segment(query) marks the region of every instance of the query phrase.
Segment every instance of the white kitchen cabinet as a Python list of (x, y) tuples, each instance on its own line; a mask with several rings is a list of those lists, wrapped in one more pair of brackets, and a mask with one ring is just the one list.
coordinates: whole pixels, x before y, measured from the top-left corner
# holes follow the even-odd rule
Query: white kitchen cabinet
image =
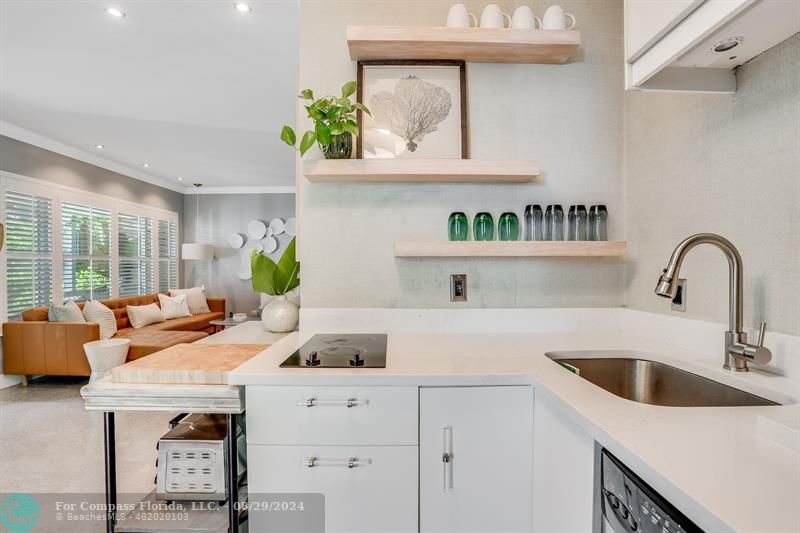
[(533, 388), (524, 386), (420, 388), (419, 453), (420, 459), (420, 532), (425, 533), (500, 531), (507, 533), (532, 531), (532, 468)]
[[(306, 446), (248, 445), (249, 494), (254, 495), (277, 493), (322, 493), (325, 499), (325, 532), (330, 533), (416, 533), (418, 529), (418, 501), (417, 446)], [(261, 532), (265, 529), (261, 525), (269, 511), (251, 511), (251, 531)]]
[(625, 26), (625, 56), (627, 61), (632, 62), (676, 26), (693, 11), (706, 0), (625, 0), (624, 6)]
[(567, 411), (556, 404), (552, 397), (537, 392), (534, 405), (534, 416), (533, 505), (534, 532), (587, 533), (592, 532), (594, 463), (594, 439), (567, 415)]
[(800, 2), (781, 0), (625, 0), (625, 69), (626, 89), (665, 91), (732, 93), (736, 90), (735, 68), (800, 31)]
[(418, 390), (417, 386), (407, 387), (288, 386), (262, 386), (247, 388), (248, 443), (257, 444), (306, 445), (335, 445), (348, 444), (371, 445), (417, 445), (418, 411)]

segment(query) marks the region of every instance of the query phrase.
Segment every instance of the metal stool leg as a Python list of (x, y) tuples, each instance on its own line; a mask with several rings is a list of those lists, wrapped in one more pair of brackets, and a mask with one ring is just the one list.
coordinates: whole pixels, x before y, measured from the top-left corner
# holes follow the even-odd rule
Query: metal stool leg
[(105, 458), (105, 465), (106, 517), (106, 533), (114, 533), (116, 518), (117, 497), (116, 478), (115, 428), (115, 412), (104, 412)]
[(227, 464), (229, 495), (228, 499), (229, 511), (229, 533), (238, 533), (239, 529), (239, 512), (238, 475), (238, 454), (237, 437), (238, 415), (234, 414), (227, 414), (227, 429), (228, 451)]

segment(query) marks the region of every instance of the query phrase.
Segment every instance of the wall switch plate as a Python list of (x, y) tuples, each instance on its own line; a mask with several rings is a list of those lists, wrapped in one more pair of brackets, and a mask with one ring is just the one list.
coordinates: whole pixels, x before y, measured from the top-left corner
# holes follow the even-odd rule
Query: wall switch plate
[(676, 294), (672, 301), (671, 306), (672, 311), (686, 312), (687, 285), (687, 279), (683, 278), (679, 278), (678, 287)]
[(451, 302), (467, 302), (467, 274), (454, 274), (450, 276), (450, 298)]

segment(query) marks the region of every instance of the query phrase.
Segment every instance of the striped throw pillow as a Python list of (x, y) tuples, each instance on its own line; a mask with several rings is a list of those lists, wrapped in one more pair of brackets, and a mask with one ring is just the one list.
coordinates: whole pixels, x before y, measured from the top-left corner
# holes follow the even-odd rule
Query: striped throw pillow
[(206, 298), (204, 286), (194, 287), (195, 288), (170, 290), (169, 292), (172, 297), (182, 294), (186, 294), (189, 310), (192, 315), (207, 313), (211, 312), (210, 311)]
[(107, 339), (113, 337), (117, 332), (117, 328), (116, 319), (112, 310), (97, 300), (92, 300), (86, 302), (83, 308), (82, 312), (86, 322), (93, 323), (98, 323), (100, 327), (100, 339)]

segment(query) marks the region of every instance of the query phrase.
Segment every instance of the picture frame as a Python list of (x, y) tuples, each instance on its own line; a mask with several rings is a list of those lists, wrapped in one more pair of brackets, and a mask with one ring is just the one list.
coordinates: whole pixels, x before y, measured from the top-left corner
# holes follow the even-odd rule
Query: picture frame
[[(358, 109), (357, 116), (359, 134), (357, 140), (357, 157), (364, 159), (384, 158), (469, 159), (469, 143), (467, 110), (466, 65), (464, 61), (439, 60), (366, 60), (357, 62), (357, 101), (370, 108), (371, 116)], [(420, 119), (420, 113), (408, 108), (409, 100), (422, 103), (426, 108)]]

